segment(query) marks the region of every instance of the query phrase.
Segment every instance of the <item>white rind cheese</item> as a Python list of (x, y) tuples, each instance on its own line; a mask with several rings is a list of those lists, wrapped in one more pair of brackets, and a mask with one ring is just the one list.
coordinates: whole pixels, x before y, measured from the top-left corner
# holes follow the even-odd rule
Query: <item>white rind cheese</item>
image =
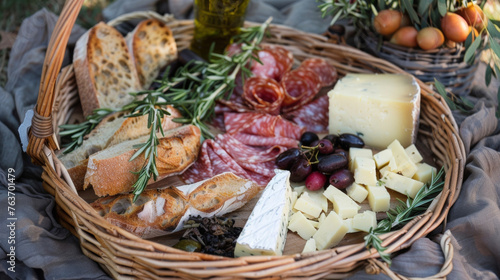
[(289, 181), (290, 173), (289, 171), (275, 169), (276, 174), (267, 185), (249, 217), (240, 235), (237, 240), (234, 253), (236, 257), (255, 255), (282, 255), (286, 240), (287, 228), (291, 206), (291, 197), (292, 193)]
[(384, 149), (396, 138), (406, 147), (415, 142), (418, 130), (418, 124), (420, 112), (420, 88), (415, 79), (409, 75), (391, 74), (347, 74), (344, 78), (340, 79), (329, 93), (329, 133), (333, 134), (350, 133), (360, 136), (368, 146), (379, 149)]

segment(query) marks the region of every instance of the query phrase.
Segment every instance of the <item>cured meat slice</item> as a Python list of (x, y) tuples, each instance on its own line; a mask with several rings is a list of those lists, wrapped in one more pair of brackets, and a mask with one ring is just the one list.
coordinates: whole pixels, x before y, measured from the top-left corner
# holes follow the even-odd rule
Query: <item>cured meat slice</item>
[(256, 135), (249, 134), (245, 133), (238, 133), (233, 135), (233, 137), (242, 143), (246, 145), (253, 146), (278, 146), (286, 148), (298, 147), (299, 141), (295, 139), (291, 138), (278, 136), (272, 137), (267, 137)]
[(319, 80), (321, 87), (329, 86), (337, 81), (338, 75), (336, 68), (328, 63), (325, 59), (319, 58), (308, 58), (301, 63), (300, 67), (304, 67), (309, 68), (315, 72)]
[(262, 49), (267, 50), (272, 53), (276, 60), (276, 66), (278, 69), (278, 73), (275, 79), (279, 82), (284, 74), (285, 73), (291, 70), (291, 69), (293, 65), (293, 53), (282, 47), (277, 45), (264, 45)]
[(259, 77), (251, 77), (246, 80), (244, 87), (243, 98), (247, 104), (249, 104), (252, 109), (259, 112), (263, 112), (275, 115), (279, 115), (280, 111), (281, 104), (284, 99), (284, 94), (283, 89), (278, 82), (274, 80), (269, 78)]
[(294, 122), (299, 126), (307, 128), (308, 131), (319, 133), (328, 133), (328, 117), (329, 103), (327, 95), (323, 95), (315, 99), (311, 102), (305, 105), (298, 109), (283, 115), (283, 117)]
[(181, 176), (185, 183), (191, 184), (214, 176), (212, 165), (208, 152), (208, 145), (207, 141), (212, 141), (210, 140), (205, 140), (203, 143), (199, 153), (198, 158)]
[(274, 161), (281, 151), (281, 148), (272, 146), (263, 148), (259, 147), (246, 145), (238, 140), (230, 134), (226, 134), (222, 135), (218, 135), (217, 138), (218, 143), (222, 146), (233, 159), (240, 163), (244, 162), (253, 163), (260, 163), (270, 161)]
[(278, 63), (275, 56), (273, 55), (271, 51), (267, 50), (260, 50), (257, 52), (257, 56), (260, 62), (253, 60), (251, 67), (251, 71), (254, 76), (275, 79), (280, 76), (279, 69), (277, 65)]
[(287, 112), (298, 108), (303, 105), (308, 103), (314, 98), (321, 88), (319, 79), (317, 75), (314, 71), (309, 68), (305, 67), (299, 67), (286, 73), (281, 80), (281, 84), (284, 90), (285, 96), (282, 107), (282, 111)]
[(242, 133), (271, 137), (278, 136), (287, 137), (299, 140), (301, 135), (305, 130), (305, 128), (299, 126), (279, 116), (275, 116), (261, 113), (225, 113), (224, 121), (226, 128), (226, 132), (231, 134)]

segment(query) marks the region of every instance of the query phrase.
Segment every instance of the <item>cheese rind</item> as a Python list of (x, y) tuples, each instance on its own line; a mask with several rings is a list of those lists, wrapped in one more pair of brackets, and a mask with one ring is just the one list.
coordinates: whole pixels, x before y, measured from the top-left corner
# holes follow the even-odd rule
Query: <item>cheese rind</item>
[(338, 214), (333, 211), (331, 211), (322, 223), (317, 231), (313, 236), (316, 242), (316, 248), (319, 250), (330, 248), (338, 244), (346, 234), (348, 230), (347, 226), (343, 222), (341, 218)]
[(338, 81), (333, 89), (328, 93), (329, 99), (329, 133), (333, 134), (350, 133), (360, 136), (364, 141), (366, 145), (379, 149), (384, 149), (396, 138), (405, 146), (409, 146), (416, 140), (420, 110), (420, 88), (414, 78), (408, 75), (392, 74), (348, 74)]
[(287, 228), (291, 206), (291, 188), (289, 183), (290, 171), (275, 169), (276, 174), (271, 180), (263, 191), (261, 196), (256, 204), (236, 242), (234, 253), (236, 257), (254, 255), (282, 255), (286, 240)]

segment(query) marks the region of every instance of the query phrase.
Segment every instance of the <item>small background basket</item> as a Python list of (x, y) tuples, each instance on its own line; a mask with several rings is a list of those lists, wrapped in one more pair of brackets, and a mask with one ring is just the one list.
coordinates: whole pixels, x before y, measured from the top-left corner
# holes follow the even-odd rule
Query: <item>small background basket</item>
[(434, 83), (435, 78), (444, 85), (447, 90), (457, 95), (465, 95), (469, 93), (472, 88), (474, 76), (478, 68), (480, 52), (477, 52), (473, 63), (469, 64), (464, 61), (465, 52), (466, 50), (463, 44), (456, 44), (455, 48), (442, 47), (438, 49), (426, 51), (418, 48), (410, 48), (404, 47), (391, 43), (386, 40), (381, 41), (372, 31), (363, 31), (361, 36), (359, 36), (364, 49), (368, 52), (380, 58), (390, 62), (418, 78), (426, 83)]
[[(55, 156), (59, 144), (55, 135), (58, 125), (72, 120), (79, 110), (79, 101), (72, 64), (61, 70), (62, 59), (71, 29), (84, 0), (69, 0), (66, 4), (57, 23), (49, 44), (41, 80), (41, 84), (30, 136), (28, 151), (34, 162), (41, 164), (44, 171), (42, 176), (44, 188), (55, 197), (60, 222), (80, 239), (82, 251), (115, 278), (163, 279), (178, 278), (192, 279), (211, 278), (223, 279), (274, 278), (314, 279), (343, 278), (362, 268), (371, 273), (384, 272), (394, 279), (405, 278), (393, 272), (383, 263), (377, 260), (379, 254), (374, 250), (367, 250), (362, 242), (343, 245), (332, 249), (309, 253), (280, 256), (254, 256), (233, 259), (198, 253), (189, 253), (149, 240), (145, 240), (111, 224), (104, 219), (77, 193), (66, 169)], [(418, 81), (422, 91), (421, 112), (418, 143), (430, 151), (436, 164), (445, 168), (446, 174), (443, 192), (435, 198), (427, 211), (402, 228), (380, 236), (389, 253), (395, 253), (410, 246), (418, 239), (425, 236), (443, 223), (450, 208), (457, 199), (463, 179), (465, 152), (457, 127), (450, 110), (440, 95), (433, 92), (425, 83)], [(279, 44), (293, 52), (298, 61), (311, 57), (322, 57), (337, 68), (340, 76), (350, 72), (359, 73), (385, 72), (390, 73), (404, 73), (404, 71), (383, 59), (376, 58), (352, 47), (332, 43), (326, 36), (305, 33), (285, 26), (272, 25), (270, 29), (271, 37), (265, 40), (270, 43)], [(160, 16), (154, 13), (133, 13), (109, 23), (113, 25), (128, 19), (156, 17), (163, 20), (172, 28), (179, 50), (189, 47), (193, 32), (193, 20), (176, 21), (170, 16)], [(440, 271), (428, 279), (444, 279), (451, 270), (453, 251), (449, 241), (449, 234), (444, 233), (441, 244), (445, 260)], [(256, 24), (246, 22), (248, 26)]]

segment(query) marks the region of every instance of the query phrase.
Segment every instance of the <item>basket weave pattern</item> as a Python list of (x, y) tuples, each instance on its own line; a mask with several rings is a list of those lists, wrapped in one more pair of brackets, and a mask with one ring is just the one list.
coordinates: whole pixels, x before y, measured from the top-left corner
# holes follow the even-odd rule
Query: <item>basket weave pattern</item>
[[(174, 278), (197, 279), (212, 277), (220, 279), (271, 278), (319, 279), (330, 278), (344, 278), (362, 267), (372, 273), (383, 272), (395, 279), (404, 279), (402, 275), (395, 274), (384, 264), (377, 260), (378, 254), (375, 250), (367, 250), (363, 243), (346, 245), (323, 251), (283, 256), (254, 256), (233, 259), (198, 253), (188, 253), (148, 240), (142, 239), (118, 227), (112, 225), (99, 215), (88, 203), (79, 196), (65, 168), (56, 157), (58, 125), (72, 121), (78, 101), (78, 94), (73, 69), (70, 65), (61, 70), (62, 57), (69, 32), (84, 0), (68, 1), (52, 37), (63, 36), (51, 41), (47, 54), (41, 87), (36, 108), (37, 114), (50, 119), (54, 137), (31, 133), (28, 151), (33, 160), (41, 164), (44, 170), (42, 177), (44, 188), (55, 197), (60, 222), (80, 239), (82, 251), (90, 258), (99, 263), (113, 278), (134, 278), (145, 279)], [(383, 245), (388, 247), (386, 252), (393, 253), (410, 246), (416, 240), (424, 236), (442, 224), (459, 193), (463, 176), (465, 151), (458, 135), (458, 128), (446, 103), (423, 82), (418, 80), (422, 93), (419, 141), (431, 150), (436, 163), (445, 167), (446, 175), (443, 192), (434, 200), (427, 212), (413, 220), (401, 229), (382, 235)], [(386, 61), (369, 55), (350, 46), (334, 44), (322, 35), (304, 33), (285, 26), (272, 25), (270, 29), (271, 37), (265, 40), (269, 43), (280, 44), (292, 52), (298, 61), (311, 57), (322, 57), (338, 69), (339, 74), (383, 72), (390, 73), (405, 73), (401, 69)], [(188, 48), (193, 34), (193, 24), (191, 20), (178, 21), (169, 16), (162, 17), (152, 13), (133, 13), (110, 24), (115, 24), (133, 17), (143, 18), (148, 17), (162, 18), (172, 28), (179, 50)], [(447, 233), (441, 243), (446, 258), (442, 270), (431, 279), (445, 278), (451, 270), (451, 260), (453, 253)], [(250, 26), (255, 24), (245, 23)]]

